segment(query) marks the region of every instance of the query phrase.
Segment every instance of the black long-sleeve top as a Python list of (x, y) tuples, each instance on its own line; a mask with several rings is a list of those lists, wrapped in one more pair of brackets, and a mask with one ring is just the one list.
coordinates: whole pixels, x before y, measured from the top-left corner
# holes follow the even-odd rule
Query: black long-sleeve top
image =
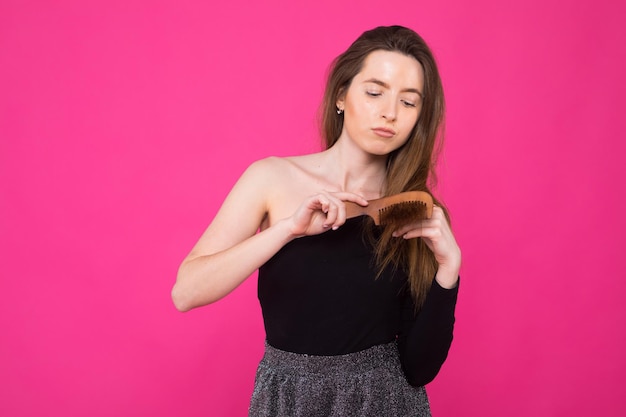
[(425, 385), (434, 379), (446, 358), (452, 341), (455, 308), (458, 289), (444, 289), (434, 280), (431, 288), (422, 307), (417, 314), (408, 287), (406, 274), (399, 269), (388, 268), (376, 279), (377, 269), (373, 261), (373, 249), (363, 234), (364, 217), (349, 219), (339, 230), (293, 240), (285, 246), (259, 270), (258, 294), (262, 309), (267, 340), (270, 345), (285, 351), (315, 355), (339, 355), (360, 351), (376, 345), (397, 341), (403, 369), (409, 383), (415, 386)]

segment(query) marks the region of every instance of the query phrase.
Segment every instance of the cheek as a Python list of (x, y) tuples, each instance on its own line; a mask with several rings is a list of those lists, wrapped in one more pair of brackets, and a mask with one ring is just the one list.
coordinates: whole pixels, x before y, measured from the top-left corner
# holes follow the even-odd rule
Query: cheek
[(370, 117), (376, 114), (377, 110), (376, 103), (371, 100), (364, 100), (360, 101), (355, 101), (351, 106), (353, 110), (353, 116), (358, 117), (356, 118)]
[(405, 123), (403, 127), (409, 132), (412, 131), (418, 121), (420, 116), (420, 112), (416, 112), (414, 111), (408, 114), (407, 114), (405, 118), (404, 117)]
[(380, 113), (376, 104), (377, 103), (365, 100), (357, 103), (350, 103), (349, 108), (349, 113), (345, 121), (357, 128), (370, 126), (375, 121)]
[(404, 136), (400, 142), (399, 140), (399, 146), (397, 147), (400, 147), (407, 143), (408, 142), (411, 131), (412, 130), (408, 130)]

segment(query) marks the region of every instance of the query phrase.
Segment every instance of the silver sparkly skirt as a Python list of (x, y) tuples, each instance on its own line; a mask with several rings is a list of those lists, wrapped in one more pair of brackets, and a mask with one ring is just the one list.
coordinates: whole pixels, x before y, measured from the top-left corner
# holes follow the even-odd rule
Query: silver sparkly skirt
[(254, 389), (249, 410), (249, 417), (270, 416), (274, 417), (355, 416), (363, 417), (400, 416), (431, 416), (429, 403), (424, 387), (413, 387), (409, 385), (401, 369), (396, 342), (375, 346), (362, 351), (345, 355), (331, 356), (317, 356), (287, 352), (274, 348), (266, 342), (264, 355), (257, 370)]

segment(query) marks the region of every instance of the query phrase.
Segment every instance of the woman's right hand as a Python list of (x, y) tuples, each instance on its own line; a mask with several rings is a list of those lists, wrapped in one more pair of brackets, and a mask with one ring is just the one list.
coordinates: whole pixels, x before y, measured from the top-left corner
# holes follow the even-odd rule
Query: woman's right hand
[(298, 237), (314, 235), (322, 233), (331, 229), (335, 230), (345, 223), (346, 219), (346, 211), (344, 201), (351, 201), (363, 206), (367, 206), (369, 202), (359, 195), (347, 192), (331, 192), (323, 191), (306, 198), (290, 219), (290, 229), (293, 236)]

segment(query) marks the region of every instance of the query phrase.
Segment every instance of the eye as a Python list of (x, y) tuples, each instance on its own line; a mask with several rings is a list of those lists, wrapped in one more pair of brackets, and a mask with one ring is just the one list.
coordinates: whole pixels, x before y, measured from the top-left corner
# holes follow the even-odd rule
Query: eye
[(407, 107), (412, 107), (412, 108), (416, 107), (416, 104), (410, 101), (405, 100), (401, 100), (402, 103)]
[(373, 97), (377, 97), (382, 95), (382, 93), (374, 91), (366, 91), (366, 94), (369, 96)]

